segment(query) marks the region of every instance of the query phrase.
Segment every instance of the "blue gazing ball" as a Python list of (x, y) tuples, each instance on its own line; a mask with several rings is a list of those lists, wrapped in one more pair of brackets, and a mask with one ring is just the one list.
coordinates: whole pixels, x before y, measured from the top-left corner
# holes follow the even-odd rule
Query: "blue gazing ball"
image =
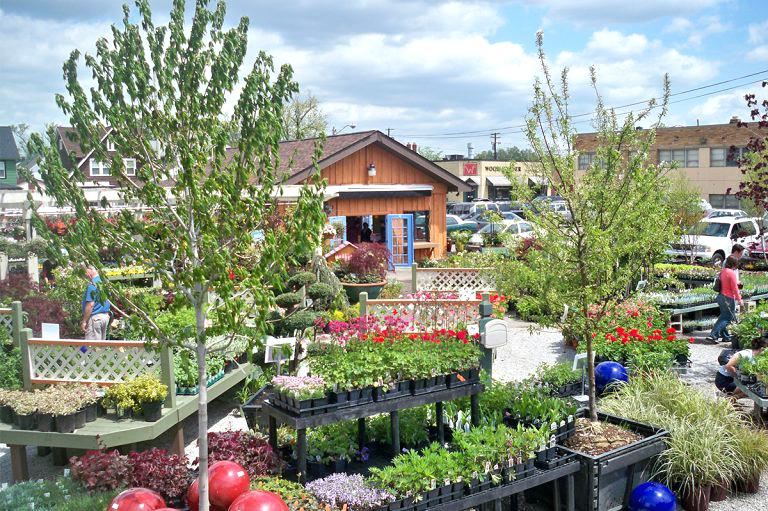
[(652, 482), (646, 482), (635, 487), (631, 494), (628, 506), (629, 511), (676, 511), (676, 499), (674, 493), (663, 484)]
[(595, 369), (595, 376), (596, 390), (601, 394), (609, 384), (620, 382), (626, 383), (628, 380), (628, 374), (626, 368), (617, 362), (609, 361), (598, 363)]

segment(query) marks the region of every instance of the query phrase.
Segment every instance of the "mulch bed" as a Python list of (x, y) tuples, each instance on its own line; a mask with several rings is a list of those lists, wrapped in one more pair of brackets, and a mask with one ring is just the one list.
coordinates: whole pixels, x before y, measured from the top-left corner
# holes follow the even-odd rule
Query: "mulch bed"
[(645, 437), (616, 425), (605, 422), (592, 422), (585, 418), (579, 418), (576, 422), (576, 431), (574, 435), (566, 441), (565, 446), (573, 450), (594, 456), (600, 455), (640, 440)]

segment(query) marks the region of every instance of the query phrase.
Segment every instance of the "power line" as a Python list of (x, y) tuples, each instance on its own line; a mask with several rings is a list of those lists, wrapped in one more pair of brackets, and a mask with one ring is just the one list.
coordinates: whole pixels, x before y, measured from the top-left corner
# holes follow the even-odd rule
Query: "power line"
[[(452, 135), (400, 135), (401, 137), (437, 139), (455, 139), (482, 138), (492, 135), (483, 131), (459, 133)], [(683, 102), (737, 89), (744, 86), (762, 82), (768, 80), (768, 76), (758, 80), (749, 82), (696, 95), (668, 102), (669, 105)], [(523, 129), (527, 125), (522, 125), (505, 128), (499, 128), (496, 133), (501, 134), (511, 134), (526, 133)], [(647, 102), (643, 101), (616, 107), (605, 108), (608, 110), (613, 110), (641, 104), (647, 104)], [(631, 109), (624, 112), (616, 112), (616, 115), (626, 115), (638, 111), (638, 109)], [(588, 122), (592, 122), (595, 118), (591, 118), (572, 122), (572, 124), (580, 124)], [(594, 115), (594, 111), (588, 114), (580, 114), (569, 116), (571, 119), (588, 115)], [(708, 86), (690, 90), (685, 92), (691, 92), (695, 90), (701, 90), (710, 86)], [(661, 107), (661, 104), (657, 104), (650, 109), (656, 109)], [(682, 91), (676, 95), (684, 94)]]
[[(401, 137), (425, 138), (456, 138), (462, 138), (457, 135), (470, 135), (477, 134), (476, 138), (487, 136), (491, 134), (495, 131), (510, 130), (525, 128), (525, 124), (479, 130), (451, 132), (436, 134), (402, 134)], [(724, 84), (752, 77), (768, 72), (768, 68), (760, 71), (741, 76), (728, 79), (670, 94), (670, 97), (673, 97), (698, 91)], [(615, 110), (633, 106), (648, 104), (652, 100), (659, 101), (662, 97), (656, 97), (651, 99), (610, 107)], [(729, 90), (762, 81), (762, 79), (757, 81), (752, 81), (733, 87), (712, 92), (712, 94)], [(575, 118), (589, 116), (594, 114), (594, 112), (583, 113), (571, 115), (570, 118)], [(704, 96), (696, 96), (691, 98), (692, 99)]]

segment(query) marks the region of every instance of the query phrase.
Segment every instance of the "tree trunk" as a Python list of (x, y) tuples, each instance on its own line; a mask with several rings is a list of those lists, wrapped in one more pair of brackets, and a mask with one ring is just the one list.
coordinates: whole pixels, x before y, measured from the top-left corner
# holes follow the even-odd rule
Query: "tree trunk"
[(589, 407), (590, 420), (594, 422), (598, 421), (596, 406), (595, 375), (595, 371), (593, 347), (593, 340), (589, 328), (585, 328), (585, 337), (587, 345), (587, 363), (588, 385)]
[(196, 319), (197, 343), (198, 377), (199, 390), (198, 397), (198, 425), (199, 467), (199, 511), (209, 511), (208, 464), (207, 422), (207, 387), (206, 364), (205, 356), (207, 352), (205, 338), (205, 315), (203, 309), (203, 304), (195, 304)]

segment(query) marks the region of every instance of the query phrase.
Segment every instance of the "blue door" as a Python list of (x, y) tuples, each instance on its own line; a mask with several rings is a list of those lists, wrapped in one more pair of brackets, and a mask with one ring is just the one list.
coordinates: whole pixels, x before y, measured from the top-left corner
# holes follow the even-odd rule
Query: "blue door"
[(396, 267), (409, 266), (413, 263), (413, 214), (393, 214), (386, 217), (386, 225), (387, 243), (391, 256), (392, 265)]
[(330, 248), (333, 249), (342, 243), (347, 241), (346, 216), (332, 216), (328, 218), (330, 224), (334, 226), (339, 225), (343, 226), (342, 232), (330, 240)]

